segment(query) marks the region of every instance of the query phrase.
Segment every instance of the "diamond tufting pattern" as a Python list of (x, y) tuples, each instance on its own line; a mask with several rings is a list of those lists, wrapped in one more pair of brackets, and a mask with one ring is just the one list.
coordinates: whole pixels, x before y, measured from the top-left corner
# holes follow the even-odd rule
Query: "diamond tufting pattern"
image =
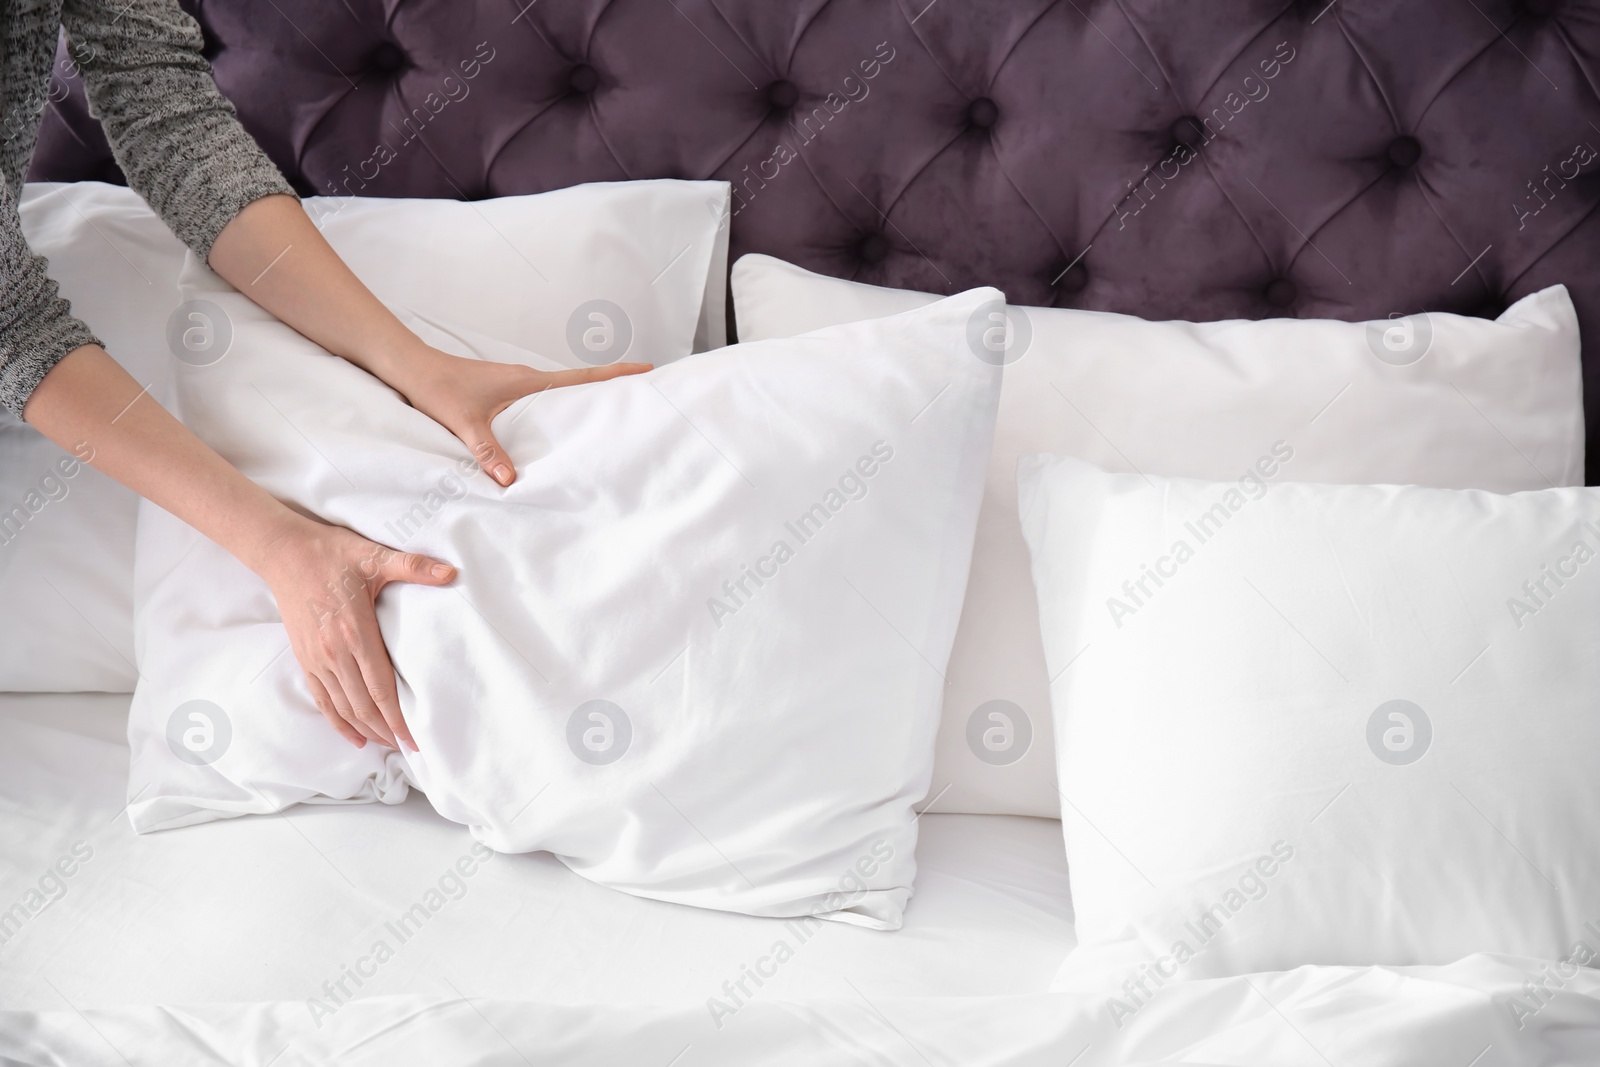
[[(880, 284), (945, 292), (994, 283), (1015, 301), (1201, 320), (1284, 315), (1361, 319), (1426, 309), (1492, 315), (1518, 297), (1559, 281), (1571, 288), (1584, 332), (1590, 426), (1600, 418), (1600, 0), (1423, 0), (1216, 0), (1196, 5), (1169, 0), (485, 0), (185, 0), (205, 27), (218, 81), (254, 134), (302, 192), (475, 198), (533, 192), (589, 181), (653, 177), (722, 178), (735, 186), (732, 255), (765, 251), (822, 272)], [(32, 177), (104, 179), (117, 173), (74, 79), (57, 64), (66, 100), (48, 113)]]

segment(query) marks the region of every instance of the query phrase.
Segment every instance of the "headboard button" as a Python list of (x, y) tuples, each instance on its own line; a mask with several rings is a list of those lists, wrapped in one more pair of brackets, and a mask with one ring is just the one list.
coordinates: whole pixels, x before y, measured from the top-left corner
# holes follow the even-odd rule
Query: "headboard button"
[(857, 248), (857, 255), (863, 261), (869, 264), (876, 264), (882, 262), (887, 256), (890, 250), (890, 245), (886, 238), (878, 233), (869, 233), (862, 238)]
[(1296, 286), (1290, 279), (1280, 277), (1270, 282), (1266, 287), (1263, 293), (1265, 301), (1272, 307), (1281, 309), (1286, 308), (1293, 304), (1298, 294)]
[(1391, 141), (1387, 148), (1387, 156), (1395, 166), (1401, 168), (1408, 168), (1414, 165), (1420, 158), (1422, 149), (1419, 141), (1414, 137), (1407, 135), (1402, 135)]
[(786, 111), (795, 106), (799, 98), (799, 90), (793, 83), (787, 80), (780, 79), (771, 83), (766, 90), (766, 97), (768, 105), (775, 110)]
[(599, 83), (599, 76), (594, 68), (586, 64), (577, 64), (569, 72), (567, 82), (571, 91), (578, 94), (587, 94), (593, 92)]
[(387, 75), (391, 75), (402, 69), (406, 64), (404, 53), (394, 43), (385, 41), (377, 45), (369, 55), (368, 62), (370, 68)]
[(998, 119), (998, 108), (992, 99), (985, 97), (979, 97), (970, 102), (966, 111), (966, 120), (972, 126), (983, 129), (991, 128)]
[(1169, 131), (1174, 142), (1181, 144), (1191, 149), (1199, 149), (1206, 139), (1204, 127), (1194, 115), (1184, 115), (1174, 120)]

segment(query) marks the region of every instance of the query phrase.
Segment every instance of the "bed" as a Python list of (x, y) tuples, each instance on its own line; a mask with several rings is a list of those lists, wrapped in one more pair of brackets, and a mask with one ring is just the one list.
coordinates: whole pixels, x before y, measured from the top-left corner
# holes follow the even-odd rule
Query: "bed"
[[(730, 258), (760, 252), (836, 277), (943, 294), (994, 284), (1015, 303), (1193, 320), (1282, 317), (1364, 320), (1421, 310), (1494, 317), (1526, 294), (1565, 283), (1583, 328), (1588, 425), (1600, 422), (1600, 168), (1567, 169), (1576, 144), (1600, 144), (1600, 9), (1592, 3), (1234, 3), (1182, 9), (1167, 4), (828, 0), (737, 5), (706, 0), (614, 0), (573, 5), (184, 0), (203, 27), (219, 86), (301, 194), (483, 199), (628, 178), (718, 179), (732, 183)], [(917, 897), (895, 934), (829, 924), (822, 931), (623, 896), (580, 879), (547, 855), (496, 856), (472, 877), (441, 884), (471, 842), (417, 793), (400, 806), (312, 807), (141, 837), (127, 825), (127, 694), (0, 694), (0, 836), (17, 881), (69, 854), (79, 861), (60, 898), (0, 945), (0, 1062), (30, 1063), (877, 1063), (1571, 1064), (1600, 1062), (1600, 977), (1586, 968), (1528, 1019), (1505, 1010), (1537, 964), (1483, 954), (1438, 967), (1322, 967), (1184, 983), (1124, 1028), (1088, 999), (1048, 989), (1075, 941), (1059, 822), (1013, 815), (924, 813), (919, 822)], [(121, 182), (63, 48), (31, 180)], [(443, 72), (469, 56), (483, 63), (470, 95), (419, 111)], [(448, 899), (419, 930), (391, 925), (435, 887)], [(1275, 57), (1282, 69), (1264, 96), (1240, 88), (1257, 63)], [(865, 95), (841, 87), (862, 60), (882, 65)], [(1204, 145), (1192, 163), (1163, 173), (1175, 145)], [(372, 143), (388, 138), (401, 149), (374, 168)]]
[[(1586, 1063), (1600, 1019), (1600, 978), (1575, 983), (1530, 1026), (1519, 1031), (1495, 1000), (1520, 992), (1518, 962), (1479, 955), (1447, 967), (1329, 968), (1188, 984), (1123, 1033), (1111, 1028), (1090, 998), (1043, 992), (1074, 939), (1058, 825), (1013, 815), (924, 815), (916, 905), (895, 935), (829, 923), (819, 929), (632, 898), (586, 882), (546, 855), (496, 856), (418, 930), (394, 926), (471, 844), (459, 827), (436, 816), (419, 793), (400, 806), (300, 807), (283, 814), (140, 838), (126, 823), (125, 694), (16, 694), (0, 697), (0, 765), (9, 859), (25, 870), (46, 869), (63, 845), (86, 857), (58, 900), (0, 946), (0, 1052), (15, 1063), (853, 1063), (1136, 1063), (1405, 1063), (1505, 1051), (1505, 1062)], [(757, 969), (768, 975), (721, 1025), (705, 1005)], [(796, 950), (782, 966), (771, 963), (779, 940)], [(370, 949), (383, 940), (394, 956), (377, 963)]]

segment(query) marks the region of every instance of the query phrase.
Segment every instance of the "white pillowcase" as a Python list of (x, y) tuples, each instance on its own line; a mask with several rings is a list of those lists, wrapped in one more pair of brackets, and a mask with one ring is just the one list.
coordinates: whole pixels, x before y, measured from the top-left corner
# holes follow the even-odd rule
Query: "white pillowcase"
[(660, 180), (584, 184), (545, 193), (475, 202), (432, 199), (311, 198), (305, 208), (341, 257), (381, 300), (421, 334), (430, 326), (446, 336), (467, 332), (531, 350), (561, 366), (599, 365), (622, 361), (664, 362), (726, 344), (726, 308), (728, 183)]
[[(485, 338), (539, 351), (553, 366), (582, 366), (629, 360), (664, 362), (725, 343), (727, 183), (662, 181), (591, 184), (546, 194), (475, 202), (312, 197), (304, 205), (330, 242), (363, 281), (427, 342), (453, 350)], [(138, 502), (135, 495), (47, 441), (34, 430), (0, 411), (0, 603), (29, 606), (0, 618), (0, 690), (131, 691), (135, 683), (132, 625), (133, 545)], [(85, 183), (26, 186), (20, 207), (25, 232), (80, 316), (136, 379), (165, 401), (170, 363), (205, 363), (232, 344), (227, 325), (203, 308), (182, 307), (177, 282), (187, 252), (137, 194), (123, 187)], [(507, 358), (523, 358), (518, 348), (505, 348)]]
[(1019, 467), (1020, 494), (1053, 686), (1071, 888), (1080, 944), (1061, 971), (1059, 987), (1115, 989), (1109, 1008), (1120, 1023), (1167, 980), (1293, 969), (1303, 964), (1436, 964), (1481, 951), (1564, 960), (1600, 916), (1600, 779), (1593, 767), (1600, 745), (1600, 489), (1566, 488), (1505, 495), (1411, 487), (1278, 483), (1300, 461), (1299, 449), (1282, 440), (1231, 483), (1107, 473), (1071, 458), (1029, 457)]
[[(0, 616), (0, 691), (132, 691), (135, 681), (132, 620), (134, 534), (138, 502), (134, 494), (80, 460), (93, 454), (86, 446), (77, 453), (59, 448), (32, 428), (0, 410), (0, 603), (8, 607)], [(186, 251), (136, 193), (126, 188), (96, 183), (26, 185), (18, 207), (29, 246), (49, 260), (49, 270), (77, 315), (104, 341), (110, 354), (157, 396), (164, 394), (167, 360), (165, 321), (178, 302), (176, 284)]]
[[(146, 508), (140, 533), (139, 684), (131, 712), (130, 817), (141, 832), (320, 800), (397, 802), (414, 783), (441, 812), (499, 851), (550, 850), (585, 878), (641, 896), (762, 915), (814, 915), (883, 928), (897, 928), (914, 876), (915, 802), (927, 792), (945, 666), (960, 610), (1000, 383), (998, 370), (970, 354), (964, 328), (978, 308), (1004, 300), (995, 290), (975, 290), (906, 316), (698, 355), (637, 377), (543, 393), (512, 405), (493, 425), (520, 472), (507, 491), (477, 473), (465, 447), (373, 378), (300, 338), (191, 262), (187, 286), (224, 309), (235, 330), (235, 352), (213, 366), (178, 368), (174, 386), (184, 421), (276, 496), (387, 544), (444, 558), (461, 567), (452, 589), (390, 585), (378, 610), (419, 754), (349, 745), (314, 710), (267, 587), (224, 553), (155, 508)], [(483, 339), (480, 357), (516, 356)]]
[[(993, 354), (1008, 365), (963, 617), (952, 655), (932, 787), (940, 811), (1058, 816), (1046, 673), (1034, 595), (1016, 509), (1016, 463), (1020, 456), (1040, 451), (1075, 456), (1112, 470), (1222, 479), (1246, 468), (1279, 439), (1292, 443), (1296, 456), (1279, 478), (1344, 483), (1386, 482), (1508, 491), (1583, 483), (1584, 433), (1578, 325), (1567, 291), (1557, 285), (1520, 301), (1495, 321), (1440, 314), (1409, 319), (1412, 347), (1404, 352), (1408, 321), (1363, 324), (1313, 320), (1147, 322), (1130, 316), (1047, 308), (1011, 308), (1011, 346)], [(792, 335), (835, 323), (901, 312), (939, 298), (819, 276), (770, 257), (747, 254), (735, 263), (731, 280), (741, 340)], [(1006, 325), (985, 335), (986, 323), (974, 323), (975, 343), (1004, 342)]]

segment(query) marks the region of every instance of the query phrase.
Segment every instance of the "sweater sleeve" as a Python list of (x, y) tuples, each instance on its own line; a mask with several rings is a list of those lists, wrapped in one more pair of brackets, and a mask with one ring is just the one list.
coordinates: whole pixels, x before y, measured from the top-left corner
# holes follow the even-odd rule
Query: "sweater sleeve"
[(199, 26), (172, 0), (65, 0), (62, 18), (85, 84), (91, 111), (100, 121), (129, 185), (141, 194), (179, 238), (205, 260), (219, 232), (250, 202), (270, 194), (294, 194), (289, 184), (237, 120), (234, 109), (216, 88), (208, 62), (202, 55), (203, 39)]
[(6, 183), (0, 179), (0, 405), (20, 420), (25, 402), (48, 371), (65, 355), (81, 345), (100, 343), (87, 327), (71, 315), (68, 302), (59, 295), (56, 283), (48, 277), (46, 260), (30, 251), (23, 234), (17, 208)]

